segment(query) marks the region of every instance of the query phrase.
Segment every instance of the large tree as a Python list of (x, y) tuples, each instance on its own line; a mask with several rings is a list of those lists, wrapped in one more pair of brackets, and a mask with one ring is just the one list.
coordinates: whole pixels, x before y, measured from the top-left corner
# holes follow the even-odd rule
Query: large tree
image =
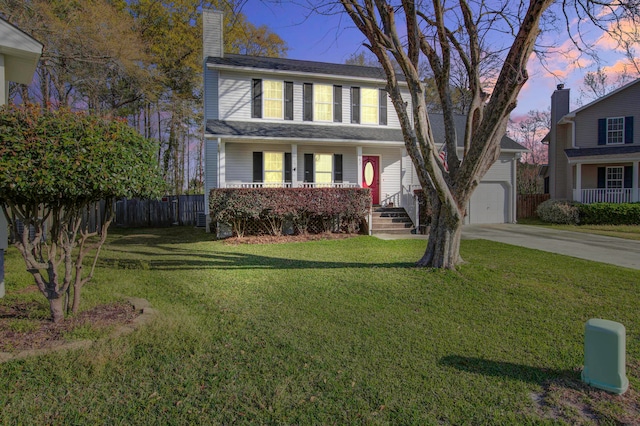
[[(401, 124), (406, 148), (412, 160), (425, 194), (432, 202), (431, 226), (426, 250), (418, 266), (452, 269), (462, 261), (459, 251), (462, 226), (470, 197), (484, 175), (500, 155), (500, 142), (506, 130), (510, 112), (515, 108), (518, 95), (528, 78), (527, 64), (541, 30), (541, 19), (554, 0), (511, 1), (475, 1), (459, 0), (454, 2), (402, 0), (392, 2), (377, 0), (340, 0), (341, 5), (367, 40), (367, 46), (380, 62), (387, 76), (387, 88)], [(419, 70), (421, 58), (426, 58), (436, 85), (444, 120), (447, 168), (439, 159), (439, 141), (434, 140), (425, 95), (425, 88)], [(604, 20), (637, 19), (637, 2), (597, 2), (589, 0), (575, 0), (576, 5), (588, 11), (587, 15), (603, 25)], [(452, 85), (452, 68), (456, 63), (462, 63), (470, 98), (465, 135), (457, 135), (455, 130)], [(488, 57), (495, 61), (497, 55), (502, 61), (494, 79), (482, 80), (482, 68)], [(407, 86), (411, 102), (407, 103), (401, 94)], [(457, 149), (457, 139), (462, 139), (463, 152), (460, 156)], [(400, 72), (394, 64), (399, 64)]]
[[(64, 318), (65, 306), (75, 313), (79, 307), (82, 286), (92, 278), (98, 256), (114, 214), (112, 201), (117, 197), (150, 196), (161, 191), (162, 183), (154, 157), (155, 147), (154, 143), (142, 137), (123, 120), (109, 120), (67, 110), (45, 111), (36, 106), (28, 105), (21, 108), (13, 106), (0, 108), (0, 133), (2, 140), (0, 151), (0, 204), (15, 234), (15, 245), (19, 250), (41, 293), (48, 299), (52, 320), (56, 323)], [(91, 227), (87, 209), (100, 200), (106, 201), (104, 214), (98, 215), (96, 228)], [(88, 273), (84, 269), (87, 255), (93, 258)]]

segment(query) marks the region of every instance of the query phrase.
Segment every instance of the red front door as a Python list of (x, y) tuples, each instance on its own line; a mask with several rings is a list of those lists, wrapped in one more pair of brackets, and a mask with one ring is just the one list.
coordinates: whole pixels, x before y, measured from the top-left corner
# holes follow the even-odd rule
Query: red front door
[(377, 156), (362, 156), (363, 167), (362, 169), (363, 177), (362, 175), (363, 188), (370, 188), (372, 195), (372, 205), (380, 205), (380, 181), (379, 168), (380, 158)]

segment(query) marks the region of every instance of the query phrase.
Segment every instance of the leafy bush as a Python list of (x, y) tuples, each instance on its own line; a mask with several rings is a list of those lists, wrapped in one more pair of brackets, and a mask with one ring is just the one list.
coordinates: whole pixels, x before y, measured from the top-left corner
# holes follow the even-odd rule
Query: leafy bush
[(285, 221), (291, 221), (297, 234), (309, 233), (312, 223), (323, 232), (330, 231), (337, 220), (339, 230), (351, 233), (356, 232), (368, 213), (370, 204), (370, 190), (358, 188), (280, 188), (234, 189), (212, 189), (209, 196), (210, 213), (212, 221), (230, 224), (234, 235), (241, 237), (247, 232), (250, 224), (259, 223), (263, 232), (273, 235), (281, 235)]
[(579, 210), (576, 204), (567, 200), (556, 200), (552, 199), (544, 202), (539, 205), (536, 211), (537, 215), (542, 221), (559, 224), (577, 224), (579, 221)]
[(592, 204), (582, 204), (578, 206), (580, 220), (580, 224), (607, 225), (636, 225), (640, 224), (640, 203), (625, 203), (621, 204), (609, 203), (596, 203)]

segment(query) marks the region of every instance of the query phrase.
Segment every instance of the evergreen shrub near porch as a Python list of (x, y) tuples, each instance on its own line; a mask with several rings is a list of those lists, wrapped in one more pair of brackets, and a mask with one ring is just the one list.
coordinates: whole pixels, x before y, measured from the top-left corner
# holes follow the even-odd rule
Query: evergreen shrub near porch
[(282, 235), (285, 223), (291, 223), (294, 234), (318, 233), (334, 231), (353, 233), (357, 233), (369, 212), (371, 201), (370, 190), (361, 188), (266, 188), (248, 189), (227, 188), (223, 189), (211, 189), (209, 196), (209, 204), (211, 220), (216, 223), (230, 224), (234, 236), (255, 235), (255, 234)]
[(591, 204), (578, 204), (579, 218), (579, 223), (586, 225), (640, 225), (640, 203), (595, 203)]

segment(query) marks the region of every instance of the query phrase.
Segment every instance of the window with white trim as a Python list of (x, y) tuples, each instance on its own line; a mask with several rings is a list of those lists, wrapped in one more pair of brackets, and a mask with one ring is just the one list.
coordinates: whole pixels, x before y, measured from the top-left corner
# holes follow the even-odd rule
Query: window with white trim
[(624, 125), (625, 121), (624, 117), (617, 117), (613, 118), (607, 118), (607, 144), (624, 144)]
[(284, 180), (284, 158), (282, 152), (264, 152), (264, 180), (265, 186), (281, 186)]
[(624, 186), (624, 167), (620, 166), (614, 167), (606, 167), (606, 189), (622, 189)]
[(315, 181), (320, 187), (324, 184), (331, 185), (333, 178), (333, 154), (315, 154), (315, 159), (314, 163), (315, 169)]
[(315, 84), (313, 86), (313, 100), (314, 104), (313, 109), (313, 121), (333, 121), (333, 85)]
[(279, 119), (283, 119), (283, 81), (263, 80), (262, 84), (263, 106), (263, 118)]
[(378, 96), (379, 92), (378, 89), (368, 88), (360, 88), (361, 112), (361, 124), (378, 124), (378, 113), (379, 101)]

